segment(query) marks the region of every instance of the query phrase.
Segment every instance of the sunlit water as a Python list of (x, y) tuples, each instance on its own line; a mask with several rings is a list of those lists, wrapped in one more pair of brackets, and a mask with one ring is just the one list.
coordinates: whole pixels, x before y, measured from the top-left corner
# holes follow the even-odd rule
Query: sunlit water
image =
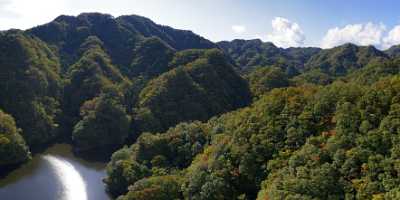
[(62, 188), (59, 196), (64, 200), (87, 200), (86, 184), (84, 180), (80, 174), (77, 170), (71, 163), (64, 159), (49, 155), (42, 157), (50, 163), (58, 179), (62, 186)]
[(35, 155), (32, 161), (14, 171), (4, 178), (0, 180), (0, 200), (89, 200), (107, 200), (111, 199), (107, 195), (102, 180), (105, 174), (105, 163), (95, 163), (89, 162), (79, 159), (72, 155), (70, 145), (55, 145), (42, 154)]

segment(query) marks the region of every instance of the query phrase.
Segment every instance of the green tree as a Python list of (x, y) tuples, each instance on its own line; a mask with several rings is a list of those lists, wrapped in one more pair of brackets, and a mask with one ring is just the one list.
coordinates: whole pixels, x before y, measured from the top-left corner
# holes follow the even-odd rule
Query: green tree
[(121, 102), (123, 97), (114, 88), (110, 88), (98, 97), (95, 98), (84, 103), (81, 109), (82, 120), (75, 125), (73, 132), (73, 141), (77, 148), (84, 151), (89, 150), (111, 149), (121, 146), (125, 141), (128, 135), (130, 124), (130, 118), (127, 114), (125, 109)]
[(18, 129), (12, 116), (7, 114), (0, 110), (0, 167), (8, 165), (18, 164), (30, 159), (30, 153), (26, 145), (24, 140), (21, 135), (21, 129)]

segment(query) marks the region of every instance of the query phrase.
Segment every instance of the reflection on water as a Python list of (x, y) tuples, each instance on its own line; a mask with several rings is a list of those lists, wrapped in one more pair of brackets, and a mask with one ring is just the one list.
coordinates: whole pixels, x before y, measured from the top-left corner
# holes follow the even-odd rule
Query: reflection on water
[(24, 200), (28, 199), (33, 200), (107, 200), (111, 199), (105, 194), (105, 189), (102, 180), (105, 174), (105, 163), (88, 162), (74, 156), (71, 152), (71, 148), (69, 145), (59, 144), (50, 148), (42, 154), (35, 155), (32, 161), (22, 166), (8, 175), (4, 178), (0, 180), (0, 200)]
[(48, 161), (51, 165), (59, 181), (62, 186), (59, 196), (64, 200), (87, 200), (86, 186), (84, 180), (80, 174), (71, 163), (64, 159), (49, 155), (42, 157)]

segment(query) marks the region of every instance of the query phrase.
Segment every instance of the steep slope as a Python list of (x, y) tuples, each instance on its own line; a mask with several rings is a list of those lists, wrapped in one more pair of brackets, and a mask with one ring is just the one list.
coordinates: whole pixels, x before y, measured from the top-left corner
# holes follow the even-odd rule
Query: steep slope
[(58, 59), (46, 45), (36, 38), (20, 31), (9, 31), (0, 33), (0, 106), (4, 111), (10, 114), (15, 118), (17, 126), (23, 129), (23, 135), (25, 139), (30, 146), (39, 146), (49, 142), (57, 136), (59, 124), (58, 119), (60, 112), (60, 102), (62, 91), (62, 82), (59, 74), (60, 68)]
[(128, 76), (133, 77), (142, 76), (146, 78), (152, 78), (170, 70), (173, 66), (168, 65), (172, 60), (176, 51), (176, 50), (171, 47), (163, 41), (156, 37), (151, 37), (147, 38), (139, 44), (137, 46), (134, 51), (135, 57), (132, 62), (130, 66), (127, 70), (128, 70)]
[(175, 29), (167, 26), (159, 25), (147, 18), (135, 15), (129, 15), (127, 16), (121, 16), (116, 19), (122, 26), (131, 31), (140, 33), (143, 37), (158, 37), (166, 43), (173, 48), (177, 50), (196, 49), (207, 49), (214, 48), (217, 46), (210, 41), (196, 34), (191, 31)]
[(123, 76), (118, 69), (118, 68), (113, 65), (109, 56), (104, 49), (104, 45), (96, 36), (89, 36), (79, 49), (80, 59), (68, 69), (66, 76), (65, 92), (63, 104), (63, 108), (65, 112), (64, 120), (67, 131), (79, 120), (79, 111), (84, 102), (92, 99), (98, 96), (106, 89), (110, 87), (117, 87), (124, 84), (129, 85), (130, 81)]
[(53, 21), (47, 24), (33, 28), (28, 31), (54, 47), (56, 51), (61, 57), (62, 64), (65, 68), (74, 63), (80, 57), (77, 54), (79, 48), (89, 36), (95, 36), (103, 42), (106, 50), (115, 62), (122, 65), (130, 62), (132, 50), (137, 42), (141, 40), (141, 36), (137, 33), (133, 33), (123, 27), (110, 15), (95, 13), (85, 13), (76, 17), (72, 16), (59, 16)]
[(206, 120), (211, 117), (240, 107), (246, 106), (250, 101), (250, 92), (247, 84), (241, 77), (237, 75), (232, 66), (221, 52), (215, 49), (213, 50), (203, 51), (203, 55), (191, 62), (180, 67), (174, 69), (149, 82), (140, 94), (135, 119), (139, 132), (146, 131), (164, 131), (182, 121), (201, 120)]

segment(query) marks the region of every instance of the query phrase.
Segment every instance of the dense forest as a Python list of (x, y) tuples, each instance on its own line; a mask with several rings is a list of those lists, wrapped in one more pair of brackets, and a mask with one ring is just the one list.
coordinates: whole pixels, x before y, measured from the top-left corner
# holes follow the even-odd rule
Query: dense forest
[(208, 200), (337, 199), (400, 199), (400, 46), (394, 46), (384, 52), (372, 46), (361, 46), (346, 44), (331, 49), (309, 48), (280, 48), (271, 43), (258, 40), (237, 40), (214, 43), (192, 32), (159, 25), (146, 18), (136, 15), (116, 17), (98, 13), (85, 13), (78, 16), (60, 16), (50, 23), (26, 30), (12, 30), (0, 32), (0, 169), (14, 167), (30, 160), (32, 155), (51, 144), (65, 142), (72, 144), (76, 153), (105, 155), (109, 161), (104, 182), (110, 195), (119, 200), (175, 200), (179, 199)]

